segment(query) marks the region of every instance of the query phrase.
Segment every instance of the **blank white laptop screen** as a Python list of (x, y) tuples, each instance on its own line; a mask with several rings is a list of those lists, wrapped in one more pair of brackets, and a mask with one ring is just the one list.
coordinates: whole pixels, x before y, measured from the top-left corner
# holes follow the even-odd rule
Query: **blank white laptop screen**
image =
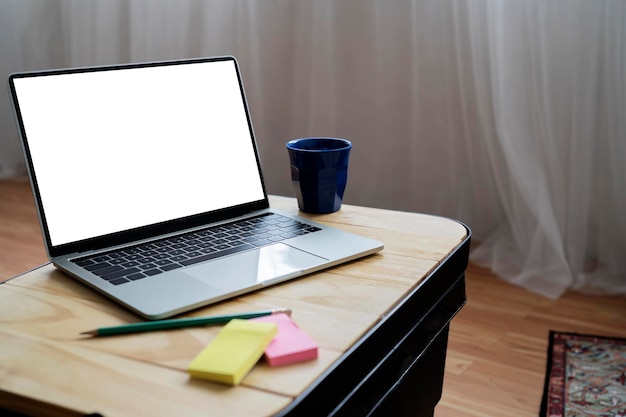
[(233, 61), (218, 61), (159, 66), (19, 78), (14, 80), (22, 117), (52, 244), (59, 245), (263, 199), (264, 193), (256, 159), (254, 145)]

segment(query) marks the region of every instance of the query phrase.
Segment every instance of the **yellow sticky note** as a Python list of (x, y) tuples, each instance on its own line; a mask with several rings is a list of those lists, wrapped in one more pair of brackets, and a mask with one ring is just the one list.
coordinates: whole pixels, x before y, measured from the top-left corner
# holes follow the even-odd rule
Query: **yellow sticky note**
[(231, 385), (238, 385), (245, 376), (262, 356), (265, 349), (277, 333), (278, 329), (275, 323), (258, 322), (236, 319), (227, 323), (212, 342), (192, 361), (187, 370), (191, 377), (207, 379)]

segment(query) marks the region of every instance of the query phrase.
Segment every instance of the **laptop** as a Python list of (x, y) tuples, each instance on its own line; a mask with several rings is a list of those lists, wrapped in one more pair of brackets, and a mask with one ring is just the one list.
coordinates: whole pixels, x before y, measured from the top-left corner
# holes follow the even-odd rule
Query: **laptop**
[(48, 256), (57, 268), (106, 295), (146, 319), (162, 319), (381, 251), (382, 243), (270, 208), (238, 63), (232, 56), (55, 70), (10, 74), (8, 82)]

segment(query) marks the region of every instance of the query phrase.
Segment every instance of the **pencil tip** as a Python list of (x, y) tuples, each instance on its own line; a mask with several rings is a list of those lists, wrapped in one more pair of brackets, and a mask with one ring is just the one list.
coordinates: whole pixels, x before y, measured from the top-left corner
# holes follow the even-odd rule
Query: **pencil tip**
[(275, 309), (272, 314), (285, 314), (289, 316), (291, 316), (292, 312), (292, 310), (288, 308), (278, 308), (280, 309)]
[(93, 336), (97, 334), (97, 331), (93, 330), (91, 331), (87, 331), (79, 333), (82, 335), (89, 335)]

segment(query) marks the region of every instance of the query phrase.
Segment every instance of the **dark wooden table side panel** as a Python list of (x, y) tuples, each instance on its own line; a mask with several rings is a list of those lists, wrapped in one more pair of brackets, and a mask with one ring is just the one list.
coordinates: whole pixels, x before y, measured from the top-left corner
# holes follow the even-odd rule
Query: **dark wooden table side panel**
[[(286, 409), (279, 413), (277, 417), (309, 415), (342, 417), (346, 416), (391, 415), (395, 416), (415, 415), (414, 410), (430, 410), (430, 415), (441, 396), (449, 323), (465, 303), (465, 289), (464, 272), (468, 264), (470, 236), (454, 251), (401, 303), (388, 316), (369, 332), (338, 361)], [(405, 408), (409, 414), (399, 414)]]

